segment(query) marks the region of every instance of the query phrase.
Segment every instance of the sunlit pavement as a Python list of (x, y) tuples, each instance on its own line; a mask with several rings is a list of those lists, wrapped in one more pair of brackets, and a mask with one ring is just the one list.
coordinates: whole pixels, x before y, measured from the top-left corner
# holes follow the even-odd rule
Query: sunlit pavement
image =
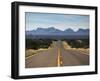
[(71, 47), (66, 43), (59, 40), (60, 41), (53, 42), (52, 47), (51, 49), (48, 49), (38, 53), (29, 57), (30, 58), (25, 59), (25, 67), (28, 68), (43, 67), (55, 67), (70, 66), (75, 66), (80, 65), (78, 66), (83, 65), (89, 65), (89, 56), (88, 52), (84, 52), (80, 50), (76, 49), (69, 48)]

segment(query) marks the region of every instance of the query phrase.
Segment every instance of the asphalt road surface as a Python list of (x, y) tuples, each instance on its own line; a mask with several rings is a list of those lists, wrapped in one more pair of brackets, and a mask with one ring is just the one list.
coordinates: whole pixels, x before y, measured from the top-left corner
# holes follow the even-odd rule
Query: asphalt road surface
[(76, 50), (71, 49), (70, 47), (70, 50), (68, 45), (68, 49), (65, 48), (63, 42), (61, 41), (56, 41), (58, 42), (53, 42), (52, 47), (53, 48), (48, 49), (33, 55), (28, 57), (28, 58), (25, 59), (25, 67), (28, 68), (43, 67), (52, 67), (67, 66), (75, 66), (80, 65), (78, 66), (83, 65), (89, 65), (89, 54), (83, 53), (82, 51)]

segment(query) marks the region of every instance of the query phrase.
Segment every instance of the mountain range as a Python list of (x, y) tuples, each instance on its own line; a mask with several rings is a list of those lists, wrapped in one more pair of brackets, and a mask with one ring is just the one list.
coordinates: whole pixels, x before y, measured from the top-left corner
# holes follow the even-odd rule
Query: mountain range
[(26, 35), (29, 35), (27, 36), (31, 35), (35, 36), (33, 35), (56, 35), (59, 36), (57, 35), (68, 36), (89, 36), (89, 29), (81, 29), (81, 28), (77, 31), (72, 31), (74, 30), (70, 28), (63, 31), (55, 28), (54, 27), (44, 28), (40, 28), (40, 27), (35, 30), (27, 31), (26, 30)]

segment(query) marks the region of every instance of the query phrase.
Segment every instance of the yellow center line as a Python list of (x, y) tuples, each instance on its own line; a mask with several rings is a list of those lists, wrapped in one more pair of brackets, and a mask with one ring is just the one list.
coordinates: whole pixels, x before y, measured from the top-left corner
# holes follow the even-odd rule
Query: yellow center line
[(58, 49), (58, 53), (57, 60), (57, 65), (59, 68), (62, 64), (61, 53), (60, 49)]

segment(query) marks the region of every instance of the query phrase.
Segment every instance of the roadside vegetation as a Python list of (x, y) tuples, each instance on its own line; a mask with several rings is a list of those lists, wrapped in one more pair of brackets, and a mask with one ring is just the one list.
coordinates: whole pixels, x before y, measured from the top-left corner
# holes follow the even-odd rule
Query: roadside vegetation
[(26, 39), (26, 48), (25, 52), (26, 50), (25, 54), (26, 52), (25, 57), (30, 57), (28, 56), (34, 55), (40, 52), (44, 52), (43, 51), (48, 49), (46, 48), (49, 48), (51, 46), (52, 42), (52, 40), (48, 39)]
[(89, 48), (89, 39), (81, 39), (79, 40), (66, 40), (66, 41), (71, 47), (72, 48)]
[[(57, 41), (59, 40), (49, 39), (26, 39), (26, 52), (25, 57), (28, 57), (35, 54), (36, 54), (40, 52), (44, 52), (42, 51), (47, 50), (50, 46), (52, 49), (52, 45), (53, 41)], [(67, 43), (71, 48), (79, 48), (81, 51), (81, 47), (83, 49), (88, 49), (89, 47), (89, 39), (73, 40), (75, 39), (72, 40), (64, 39), (60, 41), (63, 41), (63, 43)]]
[[(52, 41), (56, 41), (58, 40), (50, 39), (26, 39), (26, 49), (32, 49), (37, 50), (41, 48), (49, 48), (52, 43)], [(73, 39), (69, 40), (71, 39), (67, 40), (69, 39), (64, 39), (61, 41), (66, 41), (71, 47), (72, 48), (89, 48), (89, 39), (82, 39), (78, 40), (74, 39), (76, 40)]]
[(40, 48), (49, 48), (50, 44), (51, 46), (52, 40), (50, 39), (26, 39), (26, 49), (31, 49), (38, 50)]

